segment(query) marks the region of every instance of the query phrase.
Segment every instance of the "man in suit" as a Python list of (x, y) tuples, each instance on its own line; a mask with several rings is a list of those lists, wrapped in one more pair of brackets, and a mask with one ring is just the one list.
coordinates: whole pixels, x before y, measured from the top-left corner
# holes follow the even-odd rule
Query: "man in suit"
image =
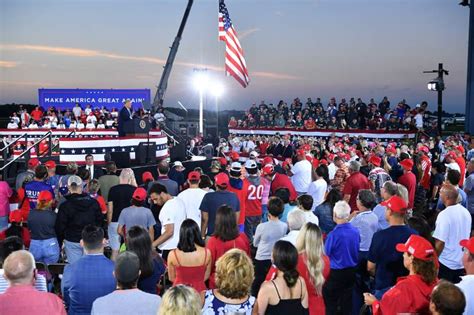
[(98, 226), (88, 225), (82, 231), (82, 238), (80, 243), (86, 254), (74, 263), (66, 265), (62, 281), (62, 290), (64, 302), (68, 310), (68, 314), (90, 314), (93, 302), (98, 298), (106, 295), (114, 291), (116, 287), (116, 281), (113, 275), (114, 267), (114, 263), (103, 255), (104, 243), (104, 230)]
[(119, 137), (123, 137), (125, 136), (124, 125), (125, 122), (132, 120), (133, 116), (133, 113), (132, 104), (130, 100), (126, 100), (122, 109), (120, 110), (118, 120), (118, 131)]
[(90, 180), (95, 179), (100, 179), (98, 178), (105, 174), (104, 173), (101, 167), (96, 167), (94, 164), (94, 158), (92, 154), (87, 154), (85, 158), (86, 166), (85, 164), (85, 169), (87, 169), (89, 171), (90, 175)]

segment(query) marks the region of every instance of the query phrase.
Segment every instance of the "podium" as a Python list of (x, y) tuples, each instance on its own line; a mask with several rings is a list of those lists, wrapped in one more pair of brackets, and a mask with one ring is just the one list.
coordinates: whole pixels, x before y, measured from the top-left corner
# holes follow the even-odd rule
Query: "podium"
[(148, 136), (149, 132), (151, 128), (150, 123), (148, 120), (144, 119), (139, 119), (135, 118), (124, 123), (124, 129), (123, 129), (127, 137), (128, 136)]

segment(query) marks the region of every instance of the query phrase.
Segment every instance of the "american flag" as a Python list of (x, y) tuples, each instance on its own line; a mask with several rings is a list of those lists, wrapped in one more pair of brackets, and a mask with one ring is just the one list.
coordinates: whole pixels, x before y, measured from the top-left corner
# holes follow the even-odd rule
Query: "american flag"
[(234, 77), (244, 88), (248, 86), (249, 80), (248, 72), (242, 49), (235, 30), (233, 26), (226, 6), (224, 0), (220, 0), (219, 5), (219, 17), (218, 21), (219, 39), (226, 43), (225, 64), (225, 68), (226, 74)]

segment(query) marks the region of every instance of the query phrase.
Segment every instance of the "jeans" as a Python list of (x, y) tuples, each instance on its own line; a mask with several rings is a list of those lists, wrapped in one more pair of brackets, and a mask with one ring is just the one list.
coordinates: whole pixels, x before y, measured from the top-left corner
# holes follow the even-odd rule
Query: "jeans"
[(65, 251), (66, 253), (68, 263), (71, 264), (75, 262), (80, 259), (83, 255), (83, 249), (80, 245), (80, 243), (70, 242), (71, 241), (64, 240)]
[(268, 220), (267, 216), (268, 210), (268, 205), (266, 205), (262, 204), (262, 221), (260, 222), (267, 222)]
[(51, 239), (40, 240), (36, 240), (32, 239), (31, 241), (29, 250), (34, 257), (36, 262), (42, 262), (46, 264), (56, 263), (59, 259), (60, 250), (59, 247), (58, 242), (56, 238), (49, 238)]
[(253, 238), (255, 234), (256, 229), (261, 220), (261, 217), (259, 216), (247, 216), (249, 217), (245, 217), (245, 233), (250, 242), (250, 244), (253, 244)]
[(2, 231), (6, 229), (7, 229), (8, 225), (8, 216), (0, 216), (0, 231)]
[(109, 245), (112, 249), (117, 251), (120, 249), (121, 241), (120, 236), (117, 231), (118, 225), (119, 225), (118, 222), (111, 222), (108, 226), (108, 233), (109, 241)]

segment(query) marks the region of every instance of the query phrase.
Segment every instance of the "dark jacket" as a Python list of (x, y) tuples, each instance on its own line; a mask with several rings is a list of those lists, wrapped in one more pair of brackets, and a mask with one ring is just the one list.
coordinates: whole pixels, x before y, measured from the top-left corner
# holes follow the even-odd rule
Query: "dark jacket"
[(118, 132), (119, 136), (125, 136), (124, 123), (131, 120), (129, 110), (124, 106), (123, 106), (119, 113), (118, 120)]
[(86, 194), (77, 194), (75, 193), (70, 195), (65, 196), (66, 201), (60, 205), (56, 221), (56, 232), (59, 243), (60, 243), (64, 240), (77, 243), (81, 240), (81, 233), (84, 227), (90, 224), (102, 227), (104, 226), (104, 216), (102, 213), (98, 202)]

